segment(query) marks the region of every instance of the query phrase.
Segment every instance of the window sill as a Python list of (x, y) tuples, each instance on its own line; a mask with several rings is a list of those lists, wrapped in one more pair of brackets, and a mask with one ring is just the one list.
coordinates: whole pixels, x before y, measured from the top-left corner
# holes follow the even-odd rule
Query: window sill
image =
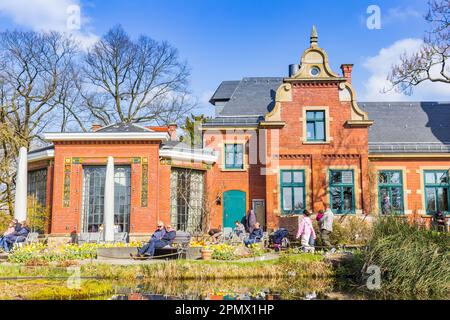
[[(427, 214), (429, 213), (425, 214), (423, 213), (419, 215), (422, 217), (431, 218), (435, 217), (434, 216), (434, 214)], [(444, 213), (444, 217), (446, 218), (450, 217), (450, 213)]]
[(246, 172), (247, 170), (247, 168), (240, 169), (236, 168), (237, 169), (228, 168), (224, 168), (220, 170), (223, 172)]
[(324, 145), (329, 144), (332, 142), (328, 141), (303, 141), (303, 144), (306, 145)]

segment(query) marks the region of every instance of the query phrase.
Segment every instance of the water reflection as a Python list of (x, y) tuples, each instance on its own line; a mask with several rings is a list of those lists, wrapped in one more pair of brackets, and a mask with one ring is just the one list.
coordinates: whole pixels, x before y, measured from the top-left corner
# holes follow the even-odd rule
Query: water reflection
[(293, 281), (281, 280), (269, 280), (265, 279), (253, 280), (244, 280), (199, 281), (148, 282), (140, 284), (133, 288), (117, 286), (115, 288), (116, 293), (109, 299), (118, 300), (174, 300), (178, 299), (197, 300), (304, 300), (327, 299), (327, 293), (332, 291), (332, 283), (330, 279), (302, 279)]
[(77, 299), (114, 300), (176, 300), (180, 299), (189, 300), (305, 300), (328, 299), (353, 299), (350, 295), (342, 294), (343, 290), (335, 287), (332, 279), (295, 279), (240, 279), (185, 281), (176, 280), (172, 281), (162, 280), (145, 281), (141, 279), (134, 281), (114, 281), (98, 279), (81, 279), (80, 287), (72, 288), (67, 287), (67, 281), (50, 279), (33, 280), (0, 281), (0, 299), (58, 299)]

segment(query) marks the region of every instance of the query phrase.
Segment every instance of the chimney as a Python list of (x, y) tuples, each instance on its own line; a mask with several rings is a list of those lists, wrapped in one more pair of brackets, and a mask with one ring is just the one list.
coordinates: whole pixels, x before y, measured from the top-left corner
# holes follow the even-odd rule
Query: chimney
[(299, 70), (299, 65), (297, 64), (290, 64), (289, 67), (289, 77), (293, 77)]
[(102, 126), (101, 124), (92, 124), (91, 129), (92, 132), (95, 132), (103, 127)]
[(352, 81), (351, 76), (353, 65), (354, 64), (343, 64), (342, 63), (341, 68), (343, 75), (343, 77), (347, 79), (347, 80), (351, 85)]
[(177, 128), (177, 124), (173, 123), (168, 125), (168, 132), (170, 137), (170, 141), (177, 141), (177, 131), (176, 133)]

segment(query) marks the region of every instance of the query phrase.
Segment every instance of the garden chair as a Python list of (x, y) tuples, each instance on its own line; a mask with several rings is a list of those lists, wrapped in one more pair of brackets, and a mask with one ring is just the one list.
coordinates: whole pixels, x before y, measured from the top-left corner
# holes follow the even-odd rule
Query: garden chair
[(267, 232), (263, 232), (263, 236), (261, 240), (261, 241), (263, 244), (264, 248), (267, 248), (269, 245), (269, 233)]
[(36, 232), (29, 232), (27, 236), (24, 241), (17, 241), (21, 238), (19, 237), (17, 238), (13, 245), (13, 247), (21, 247), (26, 244), (38, 242), (38, 240), (39, 234)]
[(223, 227), (223, 233), (221, 238), (226, 242), (230, 240), (231, 240), (233, 233), (233, 229), (229, 227), (225, 227), (224, 229)]
[(244, 238), (241, 236), (244, 234), (242, 234), (239, 236), (233, 232), (231, 236), (230, 243), (231, 245), (235, 245), (240, 244), (242, 243)]
[(97, 244), (101, 242), (102, 237), (102, 233), (98, 232), (93, 232), (95, 233), (89, 233), (89, 238), (88, 242), (91, 243), (97, 243)]
[(81, 244), (89, 242), (89, 233), (80, 233), (77, 239), (77, 243), (80, 244)]
[(128, 232), (118, 232), (114, 234), (114, 243), (127, 243)]

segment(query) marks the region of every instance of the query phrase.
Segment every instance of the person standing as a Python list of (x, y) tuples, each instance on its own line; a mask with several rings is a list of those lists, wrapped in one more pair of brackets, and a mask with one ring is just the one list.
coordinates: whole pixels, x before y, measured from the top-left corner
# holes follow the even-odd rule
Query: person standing
[(330, 242), (330, 236), (333, 230), (334, 215), (330, 207), (328, 205), (322, 217), (319, 221), (319, 225), (321, 234), (322, 244), (323, 245), (325, 250), (331, 249), (333, 253), (335, 250), (332, 246)]
[(251, 234), (253, 231), (255, 227), (256, 221), (256, 216), (253, 210), (251, 208), (248, 213), (248, 215), (246, 221), (246, 225), (247, 231)]
[(299, 222), (298, 232), (296, 237), (297, 239), (301, 238), (301, 243), (303, 251), (314, 251), (314, 247), (315, 246), (311, 245), (316, 238), (316, 234), (312, 224), (312, 222), (310, 218), (311, 214), (308, 210), (305, 209), (303, 213), (304, 217)]

